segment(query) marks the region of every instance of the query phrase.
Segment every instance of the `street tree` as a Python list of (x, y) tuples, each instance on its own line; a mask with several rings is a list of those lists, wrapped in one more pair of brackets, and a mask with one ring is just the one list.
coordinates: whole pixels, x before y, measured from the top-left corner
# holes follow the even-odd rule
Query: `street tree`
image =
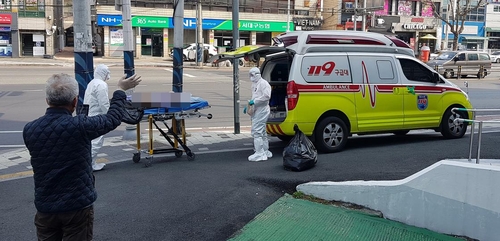
[(432, 6), (432, 10), (435, 17), (441, 20), (448, 26), (449, 30), (453, 35), (453, 43), (452, 47), (454, 51), (458, 49), (458, 43), (459, 35), (463, 32), (464, 28), (464, 24), (466, 20), (467, 15), (475, 11), (479, 8), (487, 5), (487, 0), (449, 0), (446, 8), (447, 10), (444, 14), (441, 10), (436, 3), (444, 3), (444, 2), (433, 0), (421, 0), (423, 5), (428, 4)]

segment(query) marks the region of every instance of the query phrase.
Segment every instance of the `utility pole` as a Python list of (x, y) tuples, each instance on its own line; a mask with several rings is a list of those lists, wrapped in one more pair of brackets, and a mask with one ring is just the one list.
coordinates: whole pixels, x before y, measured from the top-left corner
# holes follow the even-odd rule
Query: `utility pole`
[(197, 62), (197, 66), (201, 67), (202, 65), (203, 67), (203, 49), (204, 51), (203, 43), (204, 45), (203, 37), (202, 18), (202, 5), (201, 0), (197, 0), (196, 13), (196, 19), (197, 39), (197, 59), (196, 57)]
[(354, 7), (354, 21), (353, 19), (354, 26), (353, 30), (356, 31), (357, 31), (357, 19), (358, 13), (357, 15), (358, 7), (358, 0), (355, 0)]
[(366, 31), (366, 18), (367, 20), (366, 16), (367, 0), (363, 0), (363, 9), (362, 24), (362, 31)]
[(56, 12), (54, 15), (54, 23), (57, 29), (56, 31), (57, 35), (57, 47), (58, 51), (62, 51), (64, 48), (64, 16), (63, 1), (61, 0), (56, 0)]
[(184, 12), (184, 0), (175, 0), (174, 5), (174, 37), (173, 60), (173, 79), (172, 88), (173, 92), (177, 93), (183, 91), (183, 54), (182, 50), (183, 44), (183, 34), (184, 28), (183, 24)]
[(122, 24), (123, 28), (124, 48), (123, 52), (124, 60), (124, 73), (129, 77), (135, 74), (134, 61), (134, 48), (133, 33), (131, 19), (131, 0), (123, 0), (122, 11)]
[(287, 27), (286, 32), (289, 32), (290, 30), (290, 12), (291, 2), (292, 1), (288, 0), (287, 5)]
[[(239, 89), (240, 91), (239, 74), (239, 59), (234, 57), (233, 62), (233, 95), (234, 117), (234, 134), (240, 134), (240, 122), (239, 118), (240, 104), (240, 96)], [(233, 10), (232, 14), (233, 32), (233, 49), (237, 49), (239, 46), (239, 0), (233, 0)]]
[[(128, 78), (129, 77), (135, 74), (134, 59), (134, 39), (131, 20), (131, 0), (121, 0), (121, 6), (117, 6), (117, 9), (119, 12), (121, 7), (122, 15), (122, 22), (124, 47), (123, 51), (124, 65), (124, 72)], [(135, 125), (126, 125), (124, 135), (121, 137), (125, 140), (132, 140), (137, 137), (135, 136), (137, 126)], [(131, 99), (131, 95), (126, 97)], [(132, 93), (127, 93), (129, 95)]]
[(78, 82), (79, 88), (78, 109), (83, 105), (83, 99), (87, 85), (93, 78), (93, 61), (92, 44), (91, 27), (90, 6), (89, 1), (73, 1), (73, 11), (74, 21), (73, 25), (74, 31), (74, 44), (75, 78)]

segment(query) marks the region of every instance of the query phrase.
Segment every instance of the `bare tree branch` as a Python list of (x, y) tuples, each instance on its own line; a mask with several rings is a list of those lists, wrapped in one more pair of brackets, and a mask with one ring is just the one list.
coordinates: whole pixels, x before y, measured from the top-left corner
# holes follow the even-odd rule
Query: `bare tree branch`
[(444, 13), (440, 13), (444, 6), (440, 6), (441, 9), (437, 8), (435, 0), (419, 0), (423, 4), (431, 4), (433, 11), (435, 17), (441, 20), (449, 27), (450, 31), (454, 36), (453, 43), (453, 50), (458, 50), (458, 41), (459, 35), (463, 32), (464, 28), (465, 21), (470, 13), (477, 11), (481, 7), (487, 6), (487, 0), (457, 0), (455, 1), (451, 0), (446, 8), (447, 9), (445, 17), (443, 17)]

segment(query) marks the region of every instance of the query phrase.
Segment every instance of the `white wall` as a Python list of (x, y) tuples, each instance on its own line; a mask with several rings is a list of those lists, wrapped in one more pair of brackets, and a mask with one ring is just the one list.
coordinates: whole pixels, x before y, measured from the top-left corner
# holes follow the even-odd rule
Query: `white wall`
[(334, 200), (357, 204), (382, 212), (385, 218), (428, 229), (445, 234), (463, 235), (484, 241), (497, 240), (500, 235), (500, 184), (500, 166), (453, 161), (441, 161), (403, 180), (391, 181), (360, 181), (338, 182), (314, 182), (298, 185), (297, 190), (307, 194), (327, 200)]

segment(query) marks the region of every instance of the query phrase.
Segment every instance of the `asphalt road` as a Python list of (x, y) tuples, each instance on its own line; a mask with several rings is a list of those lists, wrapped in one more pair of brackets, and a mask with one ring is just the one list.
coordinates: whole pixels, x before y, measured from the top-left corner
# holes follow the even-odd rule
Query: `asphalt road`
[[(153, 166), (146, 168), (141, 164), (126, 162), (110, 164), (106, 170), (96, 173), (96, 184), (99, 195), (95, 205), (95, 240), (174, 240), (178, 241), (207, 240), (226, 240), (259, 213), (285, 193), (294, 193), (296, 185), (310, 181), (385, 180), (402, 179), (442, 159), (467, 157), (469, 138), (445, 140), (437, 132), (424, 134), (412, 134), (402, 137), (393, 135), (356, 137), (350, 142), (347, 150), (340, 153), (319, 155), (318, 165), (314, 168), (300, 173), (285, 171), (282, 167), (282, 158), (280, 154), (283, 148), (283, 142), (271, 142), (271, 149), (276, 156), (268, 161), (255, 163), (246, 161), (246, 157), (251, 154), (251, 150), (205, 154), (199, 154), (195, 161), (188, 161), (184, 158), (167, 157), (163, 158), (156, 157)], [(33, 194), (33, 182), (32, 177), (0, 182), (0, 240), (35, 240)], [(500, 151), (496, 144), (500, 133), (483, 134), (482, 158), (498, 158)]]
[[(54, 73), (66, 73), (74, 76), (74, 71), (73, 67), (49, 66), (38, 67), (34, 66), (2, 66), (0, 70), (3, 76), (10, 76), (0, 79), (0, 152), (9, 149), (23, 147), (21, 132), (26, 123), (44, 114), (47, 107), (45, 100), (45, 81)], [(234, 111), (234, 101), (232, 69), (227, 68), (199, 70), (186, 68), (184, 72), (183, 83), (183, 91), (204, 99), (209, 102), (211, 108), (201, 112), (214, 115), (212, 119), (201, 118), (190, 119), (186, 128), (221, 127), (228, 127), (233, 128), (235, 124)], [(172, 90), (172, 75), (171, 68), (140, 67), (136, 72), (143, 80), (135, 91), (144, 93), (157, 92), (165, 93)], [(242, 75), (239, 88), (241, 103), (245, 103), (251, 96), (251, 84), (246, 75)], [(110, 96), (115, 89), (117, 81), (123, 72), (123, 67), (111, 67), (111, 79), (108, 83)], [(241, 127), (250, 126), (250, 118), (242, 113), (243, 106), (239, 110), (239, 123)], [(123, 125), (107, 136), (122, 135), (125, 125)], [(246, 73), (246, 68), (240, 71)]]
[[(298, 173), (286, 171), (282, 168), (282, 152), (284, 144), (274, 138), (270, 148), (276, 156), (266, 162), (253, 163), (245, 160), (251, 153), (250, 149), (209, 153), (197, 153), (196, 161), (188, 161), (184, 158), (163, 157), (155, 156), (153, 167), (145, 168), (143, 164), (135, 164), (130, 161), (110, 164), (104, 171), (96, 173), (96, 183), (99, 194), (95, 207), (95, 240), (226, 240), (259, 213), (285, 193), (294, 193), (296, 185), (311, 181), (387, 180), (402, 179), (442, 159), (466, 158), (468, 154), (469, 137), (453, 140), (444, 140), (439, 133), (427, 132), (410, 132), (408, 136), (381, 135), (356, 137), (351, 139), (346, 150), (340, 153), (319, 155), (318, 165), (310, 170)], [(2, 77), (0, 93), (6, 93), (0, 99), (0, 125), (2, 130), (21, 128), (26, 122), (43, 114), (45, 108), (43, 86), (45, 79), (54, 71), (72, 74), (73, 68), (54, 67), (32, 68), (0, 67), (5, 76), (17, 76), (10, 79)], [(33, 178), (25, 178), (0, 182), (0, 240), (34, 240), (36, 236), (33, 221), (35, 210), (33, 203)], [(194, 76), (185, 78), (185, 90), (209, 100), (212, 105), (213, 122), (201, 121), (189, 121), (190, 125), (217, 125), (232, 126), (232, 94), (231, 70), (215, 71), (184, 70), (186, 74)], [(499, 103), (497, 80), (493, 79), (479, 81), (469, 78), (469, 92), (473, 104), (493, 107)], [(161, 85), (170, 91), (172, 73), (167, 70), (156, 68), (146, 68), (136, 71), (144, 76), (144, 84), (137, 88), (146, 91), (159, 90)], [(500, 151), (496, 144), (500, 133), (490, 132), (483, 135), (481, 158), (498, 158)], [(241, 80), (242, 101), (248, 99), (250, 91), (248, 81)], [(0, 140), (12, 143), (19, 134), (2, 133)], [(112, 78), (117, 78), (122, 69), (112, 68)], [(459, 85), (462, 80), (456, 80)]]

